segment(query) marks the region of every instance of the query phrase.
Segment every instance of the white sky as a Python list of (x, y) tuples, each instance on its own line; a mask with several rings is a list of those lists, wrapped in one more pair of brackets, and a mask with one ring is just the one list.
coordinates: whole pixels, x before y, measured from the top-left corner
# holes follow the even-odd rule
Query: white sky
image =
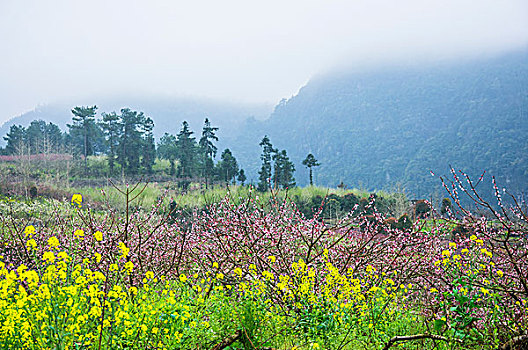
[(37, 105), (56, 101), (109, 94), (133, 94), (202, 96), (235, 101), (276, 103), (283, 97), (290, 97), (315, 74), (345, 64), (354, 66), (372, 63), (380, 64), (400, 60), (448, 58), (497, 52), (528, 46), (528, 0), (243, 0), (102, 0), (0, 0), (0, 123)]

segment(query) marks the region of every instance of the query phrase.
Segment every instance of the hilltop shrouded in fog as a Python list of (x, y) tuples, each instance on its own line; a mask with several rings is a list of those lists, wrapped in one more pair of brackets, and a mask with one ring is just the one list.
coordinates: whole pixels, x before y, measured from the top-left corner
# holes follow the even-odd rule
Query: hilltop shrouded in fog
[[(219, 149), (227, 147), (232, 150), (245, 170), (249, 181), (256, 183), (260, 166), (260, 140), (267, 134), (275, 147), (287, 150), (295, 166), (297, 185), (308, 185), (308, 173), (302, 162), (308, 153), (313, 153), (321, 163), (314, 173), (315, 184), (334, 187), (342, 182), (350, 187), (363, 187), (369, 190), (394, 188), (400, 184), (415, 195), (426, 196), (435, 191), (441, 192), (439, 179), (429, 173), (446, 174), (450, 165), (470, 173), (475, 178), (485, 170), (514, 192), (521, 193), (528, 190), (525, 179), (528, 174), (528, 141), (528, 50), (493, 58), (489, 57), (457, 63), (386, 68), (362, 72), (325, 74), (313, 79), (295, 96), (278, 104), (269, 118), (263, 117), (270, 111), (266, 106), (221, 104), (203, 100), (134, 99), (133, 108), (146, 112), (155, 121), (154, 134), (159, 136), (166, 132), (177, 135), (184, 120), (189, 121), (192, 130), (199, 132), (205, 116), (219, 128)], [(70, 106), (49, 106), (12, 120), (17, 124), (27, 124), (34, 119), (45, 119), (63, 125), (71, 119)], [(103, 102), (100, 106), (100, 112), (110, 112), (126, 105), (126, 100)]]
[(313, 76), (339, 66), (352, 68), (387, 65), (397, 62), (425, 62), (493, 54), (524, 46), (528, 43), (528, 3), (523, 0), (461, 0), (429, 1), (417, 0), (391, 1), (307, 0), (250, 2), (238, 0), (219, 1), (147, 1), (133, 0), (76, 2), (56, 0), (46, 1), (1, 1), (0, 10), (0, 123), (40, 105), (113, 95), (205, 97), (240, 102), (275, 104), (283, 98), (289, 98)]

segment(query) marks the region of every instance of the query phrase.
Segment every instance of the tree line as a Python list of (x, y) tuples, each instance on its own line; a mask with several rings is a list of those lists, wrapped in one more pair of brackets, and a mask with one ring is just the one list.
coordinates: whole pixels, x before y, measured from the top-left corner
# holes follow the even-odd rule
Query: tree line
[[(69, 131), (63, 132), (57, 125), (40, 120), (33, 120), (27, 128), (20, 125), (12, 125), (4, 140), (8, 143), (4, 149), (0, 148), (0, 154), (19, 156), (37, 154), (70, 154), (82, 161), (85, 177), (89, 174), (89, 156), (98, 155), (105, 156), (108, 167), (108, 176), (117, 176), (152, 175), (156, 158), (168, 161), (170, 165), (168, 174), (177, 179), (180, 186), (185, 188), (193, 181), (204, 182), (206, 187), (214, 183), (239, 183), (243, 185), (248, 178), (229, 148), (224, 149), (220, 154), (220, 159), (215, 161), (218, 151), (216, 144), (218, 127), (212, 126), (208, 118), (205, 119), (200, 138), (195, 137), (187, 122), (183, 121), (180, 131), (177, 135), (165, 133), (156, 145), (153, 133), (154, 121), (143, 113), (126, 108), (121, 109), (119, 114), (115, 112), (102, 113), (100, 119), (96, 118), (97, 106), (83, 106), (72, 108), (72, 122), (67, 125)], [(268, 136), (264, 136), (260, 144), (262, 151), (260, 158), (262, 163), (256, 188), (261, 192), (276, 188), (290, 188), (296, 185), (294, 176), (295, 166), (288, 156), (286, 150), (279, 150), (273, 147)], [(313, 154), (309, 154), (302, 164), (310, 169), (310, 184), (312, 184), (312, 168), (319, 165)]]

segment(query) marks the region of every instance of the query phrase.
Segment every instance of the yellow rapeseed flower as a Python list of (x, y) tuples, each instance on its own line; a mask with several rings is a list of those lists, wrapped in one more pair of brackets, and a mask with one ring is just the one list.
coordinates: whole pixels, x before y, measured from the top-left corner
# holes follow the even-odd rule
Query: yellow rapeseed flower
[(126, 271), (127, 274), (129, 275), (132, 271), (134, 267), (134, 264), (130, 261), (129, 261), (125, 263), (124, 267)]
[(35, 249), (37, 246), (37, 244), (35, 240), (33, 239), (31, 239), (27, 241), (26, 246), (30, 249)]
[(34, 226), (32, 225), (27, 226), (24, 230), (25, 236), (25, 237), (32, 236), (35, 232), (36, 231)]
[(55, 256), (53, 252), (49, 251), (45, 252), (44, 252), (43, 256), (43, 260), (44, 260), (48, 262), (53, 263), (55, 260)]
[(94, 234), (94, 239), (95, 237), (96, 241), (102, 241), (103, 237), (103, 236), (102, 232), (98, 231), (97, 230)]
[(48, 239), (48, 245), (53, 248), (58, 246), (59, 244), (59, 239), (58, 241), (57, 237), (53, 236)]

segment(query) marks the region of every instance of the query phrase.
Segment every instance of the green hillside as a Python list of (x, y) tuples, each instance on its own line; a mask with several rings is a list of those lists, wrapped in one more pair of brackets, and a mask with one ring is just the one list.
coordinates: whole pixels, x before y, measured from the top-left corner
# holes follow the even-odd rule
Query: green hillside
[(323, 164), (315, 170), (314, 178), (317, 185), (334, 186), (342, 181), (350, 187), (363, 187), (370, 190), (391, 188), (399, 183), (416, 196), (426, 196), (439, 189), (440, 181), (429, 173), (448, 174), (449, 164), (477, 178), (484, 170), (498, 178), (498, 182), (517, 193), (528, 189), (528, 79), (528, 52), (524, 51), (498, 57), (460, 63), (406, 68), (397, 67), (344, 74), (341, 72), (315, 78), (290, 99), (280, 102), (268, 120), (261, 122), (254, 120), (246, 124), (246, 130), (233, 145), (233, 149), (249, 172), (256, 174), (259, 163), (258, 140), (267, 134), (275, 147), (286, 148), (297, 168), (296, 178), (299, 185), (307, 185), (308, 175), (301, 162), (310, 151)]

